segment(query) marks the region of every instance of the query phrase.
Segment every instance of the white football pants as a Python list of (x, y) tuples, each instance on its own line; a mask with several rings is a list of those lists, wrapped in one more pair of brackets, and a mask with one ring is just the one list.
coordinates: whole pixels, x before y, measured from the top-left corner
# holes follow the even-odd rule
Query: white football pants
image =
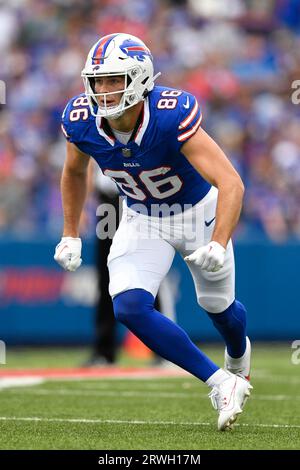
[[(160, 285), (172, 265), (176, 249), (184, 257), (210, 241), (212, 236), (218, 191), (213, 186), (208, 194), (194, 206), (181, 213), (167, 217), (152, 217), (137, 213), (124, 204), (122, 220), (114, 237), (108, 260), (108, 265), (110, 276), (109, 292), (112, 297), (124, 291), (137, 288), (146, 290), (156, 297)], [(210, 313), (222, 313), (235, 299), (235, 270), (233, 249), (231, 240), (227, 247), (224, 267), (217, 272), (208, 272), (191, 263), (187, 263), (195, 285), (197, 300), (200, 306)]]

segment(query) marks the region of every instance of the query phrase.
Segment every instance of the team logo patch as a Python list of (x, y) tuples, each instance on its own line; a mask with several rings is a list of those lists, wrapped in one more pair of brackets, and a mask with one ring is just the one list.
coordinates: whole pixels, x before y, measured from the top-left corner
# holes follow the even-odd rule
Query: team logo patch
[(126, 157), (131, 157), (131, 149), (127, 148), (123, 148), (122, 151), (123, 156)]
[(151, 58), (152, 59), (151, 53), (150, 52), (148, 48), (142, 44), (138, 42), (135, 42), (131, 40), (125, 40), (120, 47), (123, 53), (130, 57), (134, 58), (140, 61), (144, 61), (146, 57), (147, 56)]

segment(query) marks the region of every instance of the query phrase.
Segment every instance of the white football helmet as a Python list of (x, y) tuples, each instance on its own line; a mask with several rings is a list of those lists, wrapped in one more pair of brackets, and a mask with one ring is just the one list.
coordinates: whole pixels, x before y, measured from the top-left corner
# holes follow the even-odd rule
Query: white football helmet
[[(111, 119), (117, 119), (129, 108), (144, 100), (147, 95), (154, 87), (154, 81), (160, 74), (153, 75), (153, 59), (150, 51), (144, 43), (137, 37), (123, 33), (115, 33), (103, 37), (90, 49), (85, 66), (81, 73), (84, 83), (86, 96), (88, 100), (92, 115), (104, 117)], [(95, 93), (94, 83), (96, 77), (102, 76), (125, 76), (124, 89), (116, 92), (102, 93)], [(118, 106), (107, 106), (107, 96), (118, 93), (122, 94)], [(97, 97), (102, 97), (103, 106), (97, 102)]]

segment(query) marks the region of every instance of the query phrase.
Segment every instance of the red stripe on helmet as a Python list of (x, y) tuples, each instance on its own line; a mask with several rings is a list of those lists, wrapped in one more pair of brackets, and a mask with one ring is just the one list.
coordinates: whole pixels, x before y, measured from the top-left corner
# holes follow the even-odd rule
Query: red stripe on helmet
[(116, 35), (117, 34), (109, 34), (111, 35), (107, 35), (102, 38), (96, 47), (95, 51), (92, 58), (94, 64), (100, 64), (100, 59), (102, 56), (104, 47), (105, 47), (106, 42)]

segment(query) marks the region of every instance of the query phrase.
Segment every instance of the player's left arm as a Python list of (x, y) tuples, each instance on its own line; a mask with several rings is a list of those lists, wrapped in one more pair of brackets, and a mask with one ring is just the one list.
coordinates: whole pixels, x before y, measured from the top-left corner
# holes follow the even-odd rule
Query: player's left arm
[(222, 150), (210, 136), (200, 127), (196, 133), (182, 145), (181, 151), (192, 165), (202, 176), (205, 179), (214, 186), (218, 188), (218, 195), (215, 226), (211, 240), (218, 243), (225, 249), (239, 219), (242, 206), (244, 191), (244, 186), (240, 177)]

